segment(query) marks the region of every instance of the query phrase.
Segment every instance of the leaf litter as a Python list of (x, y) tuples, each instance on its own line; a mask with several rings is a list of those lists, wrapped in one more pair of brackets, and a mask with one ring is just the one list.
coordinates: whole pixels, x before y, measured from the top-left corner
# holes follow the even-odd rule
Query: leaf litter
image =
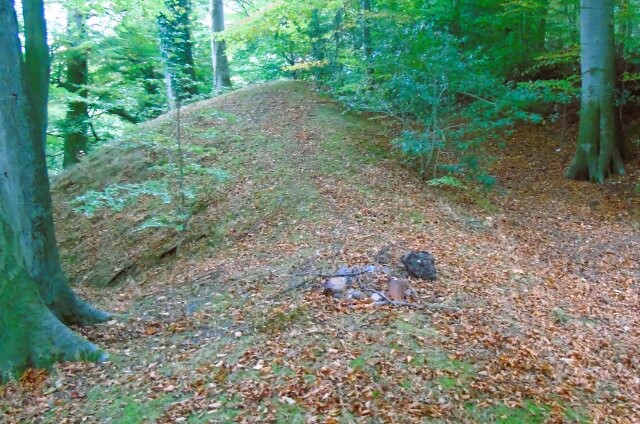
[[(221, 192), (211, 193), (192, 220), (188, 236), (172, 256), (151, 262), (145, 252), (161, 250), (177, 235), (167, 230), (132, 240), (129, 232), (149, 204), (144, 201), (121, 212), (101, 212), (100, 219), (79, 217), (68, 210), (69, 195), (58, 188), (55, 201), (65, 264), (75, 280), (102, 261), (116, 268), (118, 256), (134, 260), (138, 269), (107, 290), (80, 286), (79, 293), (104, 308), (121, 314), (118, 320), (79, 332), (110, 352), (111, 360), (104, 364), (64, 363), (49, 373), (34, 370), (0, 389), (0, 416), (4, 422), (326, 422), (640, 422), (640, 327), (639, 323), (640, 237), (637, 218), (640, 202), (625, 180), (615, 180), (602, 187), (561, 179), (568, 152), (559, 156), (552, 130), (528, 127), (519, 130), (492, 170), (503, 183), (503, 193), (453, 192), (426, 187), (409, 170), (399, 167), (393, 158), (366, 150), (369, 144), (385, 145), (393, 126), (348, 114), (300, 82), (277, 82), (192, 105), (182, 112), (194, 135), (187, 141), (195, 146), (212, 146), (224, 153), (205, 157), (205, 164), (224, 169), (234, 176)], [(374, 306), (370, 299), (344, 301), (323, 295), (321, 278), (287, 291), (301, 281), (298, 274), (331, 273), (343, 265), (363, 267), (374, 262), (377, 252), (386, 245), (392, 264), (397, 264), (405, 250), (429, 250), (437, 259), (438, 281), (410, 280), (421, 309)], [(167, 116), (149, 124), (149, 131), (171, 131)], [(215, 128), (221, 138), (201, 139), (197, 129)], [(629, 178), (638, 177), (638, 168), (631, 168)]]

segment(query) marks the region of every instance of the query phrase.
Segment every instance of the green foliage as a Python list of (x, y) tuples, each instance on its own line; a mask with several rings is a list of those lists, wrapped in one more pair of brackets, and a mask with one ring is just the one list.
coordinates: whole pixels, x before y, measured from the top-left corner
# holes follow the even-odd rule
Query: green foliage
[(89, 217), (93, 216), (97, 212), (102, 209), (109, 209), (115, 211), (122, 211), (126, 206), (136, 202), (141, 196), (149, 196), (156, 197), (166, 204), (170, 204), (172, 199), (167, 182), (158, 180), (152, 180), (137, 184), (117, 184), (111, 185), (100, 191), (89, 191), (75, 198), (72, 202), (74, 212), (81, 213)]
[(439, 187), (447, 187), (460, 188), (464, 188), (464, 184), (458, 179), (449, 175), (433, 179), (427, 182), (430, 186)]

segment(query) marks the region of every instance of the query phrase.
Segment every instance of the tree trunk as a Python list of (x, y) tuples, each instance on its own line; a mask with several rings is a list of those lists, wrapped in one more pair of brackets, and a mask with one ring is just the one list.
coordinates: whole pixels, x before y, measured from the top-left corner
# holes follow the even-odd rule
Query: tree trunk
[(549, 7), (548, 0), (541, 0), (539, 3), (539, 9), (532, 19), (532, 31), (530, 45), (531, 52), (535, 55), (539, 54), (545, 51), (546, 43), (547, 16)]
[(158, 17), (160, 48), (165, 67), (165, 79), (167, 83), (167, 87), (169, 102), (172, 108), (176, 107), (177, 102), (181, 102), (197, 94), (196, 77), (192, 49), (189, 14), (191, 9), (189, 0), (165, 0), (165, 5), (169, 14), (161, 13)]
[(373, 69), (371, 65), (371, 59), (373, 50), (372, 48), (371, 31), (368, 19), (368, 15), (371, 11), (371, 0), (361, 0), (362, 18), (361, 26), (362, 28), (362, 42), (365, 60), (366, 72), (368, 77), (371, 78), (373, 74)]
[(451, 19), (450, 28), (451, 34), (457, 37), (462, 37), (461, 24), (461, 3), (460, 5), (461, 0), (452, 0), (451, 9)]
[[(91, 324), (108, 319), (109, 315), (95, 309), (76, 297), (69, 285), (61, 266), (53, 225), (53, 210), (51, 201), (49, 180), (46, 167), (45, 145), (46, 119), (46, 114), (41, 107), (46, 101), (47, 90), (42, 88), (41, 83), (48, 87), (48, 78), (42, 78), (35, 69), (27, 69), (22, 62), (17, 23), (11, 0), (0, 0), (0, 76), (0, 139), (0, 196), (5, 220), (16, 233), (19, 240), (21, 256), (26, 270), (37, 286), (42, 300), (56, 316), (66, 323)], [(39, 43), (34, 40), (34, 34), (45, 34), (46, 30), (38, 29), (25, 25), (26, 46), (35, 46), (37, 51), (48, 51), (39, 44), (46, 43), (46, 37), (38, 37)], [(48, 69), (48, 55), (40, 56), (26, 50), (26, 57), (31, 57), (30, 66)], [(25, 11), (44, 14), (42, 0), (23, 1)], [(45, 93), (45, 102), (40, 96)], [(36, 21), (25, 19), (25, 23)], [(37, 56), (41, 62), (35, 61)]]
[(225, 88), (231, 87), (230, 71), (226, 51), (226, 41), (216, 39), (216, 34), (225, 30), (224, 15), (224, 9), (223, 0), (210, 0), (210, 7), (212, 24), (211, 43), (214, 80), (213, 85), (214, 92), (218, 92)]
[(106, 359), (106, 354), (93, 344), (79, 336), (61, 322), (47, 307), (40, 296), (36, 283), (29, 275), (23, 265), (17, 238), (4, 216), (0, 213), (0, 279), (0, 383), (5, 382), (12, 377), (18, 377), (27, 367), (48, 368), (55, 362), (69, 360), (83, 360), (102, 361)]
[(566, 173), (568, 178), (602, 183), (612, 173), (625, 174), (623, 161), (624, 143), (620, 127), (617, 123), (614, 104), (615, 74), (613, 0), (581, 0), (581, 49), (582, 93), (579, 136), (575, 155), (571, 164)]
[(63, 322), (81, 324), (98, 322), (108, 318), (108, 314), (96, 310), (76, 297), (69, 287), (61, 268), (53, 228), (52, 209), (45, 160), (44, 146), (46, 119), (46, 100), (48, 77), (43, 78), (39, 69), (48, 69), (48, 55), (40, 54), (47, 51), (43, 4), (41, 0), (24, 0), (26, 46), (35, 50), (26, 50), (27, 64), (32, 69), (26, 69), (22, 61), (17, 21), (12, 0), (0, 0), (0, 109), (0, 381), (20, 372), (27, 366), (47, 366), (53, 361), (71, 359), (100, 359), (104, 354), (94, 345), (72, 332)]
[(67, 84), (69, 91), (79, 97), (70, 101), (67, 106), (65, 125), (63, 168), (67, 168), (72, 165), (79, 162), (82, 154), (87, 152), (88, 144), (88, 126), (89, 120), (87, 100), (88, 68), (86, 51), (78, 47), (85, 39), (85, 18), (81, 12), (77, 10), (69, 11), (68, 35), (72, 41), (70, 47), (69, 56), (67, 60)]
[(41, 133), (35, 141), (42, 143), (42, 149), (45, 149), (46, 137), (46, 131), (48, 123), (48, 97), (50, 65), (49, 54), (47, 43), (46, 24), (43, 10), (43, 0), (26, 0), (22, 3), (25, 37), (25, 71), (33, 108), (32, 110), (35, 126)]

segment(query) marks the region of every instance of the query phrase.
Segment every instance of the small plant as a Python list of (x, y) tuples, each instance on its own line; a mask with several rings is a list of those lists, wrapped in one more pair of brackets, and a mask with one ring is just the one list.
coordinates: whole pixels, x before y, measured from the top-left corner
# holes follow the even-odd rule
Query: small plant
[(137, 184), (116, 184), (108, 186), (103, 191), (89, 191), (73, 199), (71, 203), (74, 206), (73, 211), (89, 217), (93, 216), (98, 211), (102, 209), (109, 209), (115, 211), (122, 211), (126, 206), (136, 202), (142, 196), (151, 196), (159, 198), (164, 204), (170, 204), (172, 200), (167, 183), (161, 180), (152, 180)]
[(442, 177), (436, 178), (428, 181), (428, 185), (436, 187), (444, 187), (463, 188), (465, 187), (463, 183), (458, 178), (448, 175)]
[(183, 231), (182, 223), (189, 217), (181, 215), (162, 215), (156, 216), (150, 218), (146, 220), (140, 225), (136, 229), (136, 231), (143, 231), (148, 229), (163, 228), (167, 228), (174, 229), (178, 231)]

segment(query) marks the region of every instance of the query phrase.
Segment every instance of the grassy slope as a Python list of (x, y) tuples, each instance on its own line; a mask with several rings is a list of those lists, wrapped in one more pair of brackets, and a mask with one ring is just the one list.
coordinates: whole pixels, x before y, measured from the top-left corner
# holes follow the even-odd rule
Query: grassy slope
[[(123, 313), (122, 321), (83, 332), (114, 355), (107, 365), (65, 364), (48, 378), (30, 374), (23, 384), (5, 387), (0, 404), (10, 422), (41, 417), (47, 422), (76, 421), (86, 416), (88, 422), (272, 422), (530, 422), (628, 419), (640, 415), (637, 385), (639, 235), (628, 215), (606, 214), (589, 207), (595, 196), (601, 202), (628, 198), (592, 191), (591, 199), (537, 194), (523, 182), (509, 184), (510, 194), (474, 199), (483, 209), (457, 206), (425, 188), (384, 153), (391, 129), (383, 123), (346, 114), (302, 83), (277, 82), (194, 104), (182, 110), (182, 130), (189, 167), (185, 186), (196, 196), (188, 201), (192, 215), (186, 235), (175, 230), (175, 196), (166, 204), (158, 194), (176, 194), (171, 116), (143, 125), (123, 143), (105, 149), (56, 181), (54, 191), (64, 260), (74, 280), (117, 285), (107, 292), (83, 286), (82, 292), (105, 308)], [(374, 309), (363, 303), (353, 309), (325, 298), (316, 290), (293, 290), (273, 299), (273, 295), (299, 280), (291, 273), (308, 270), (332, 270), (343, 264), (367, 264), (387, 241), (406, 248), (427, 249), (436, 255), (442, 276), (437, 283), (414, 283), (425, 310)], [(102, 193), (127, 184), (128, 193), (146, 191), (120, 211), (100, 208), (89, 218), (73, 210), (114, 200), (96, 195), (82, 205), (70, 201), (90, 189)], [(589, 191), (591, 186), (553, 180), (562, 190)], [(626, 209), (637, 208), (637, 198), (632, 199)], [(396, 260), (403, 249), (391, 249)]]

